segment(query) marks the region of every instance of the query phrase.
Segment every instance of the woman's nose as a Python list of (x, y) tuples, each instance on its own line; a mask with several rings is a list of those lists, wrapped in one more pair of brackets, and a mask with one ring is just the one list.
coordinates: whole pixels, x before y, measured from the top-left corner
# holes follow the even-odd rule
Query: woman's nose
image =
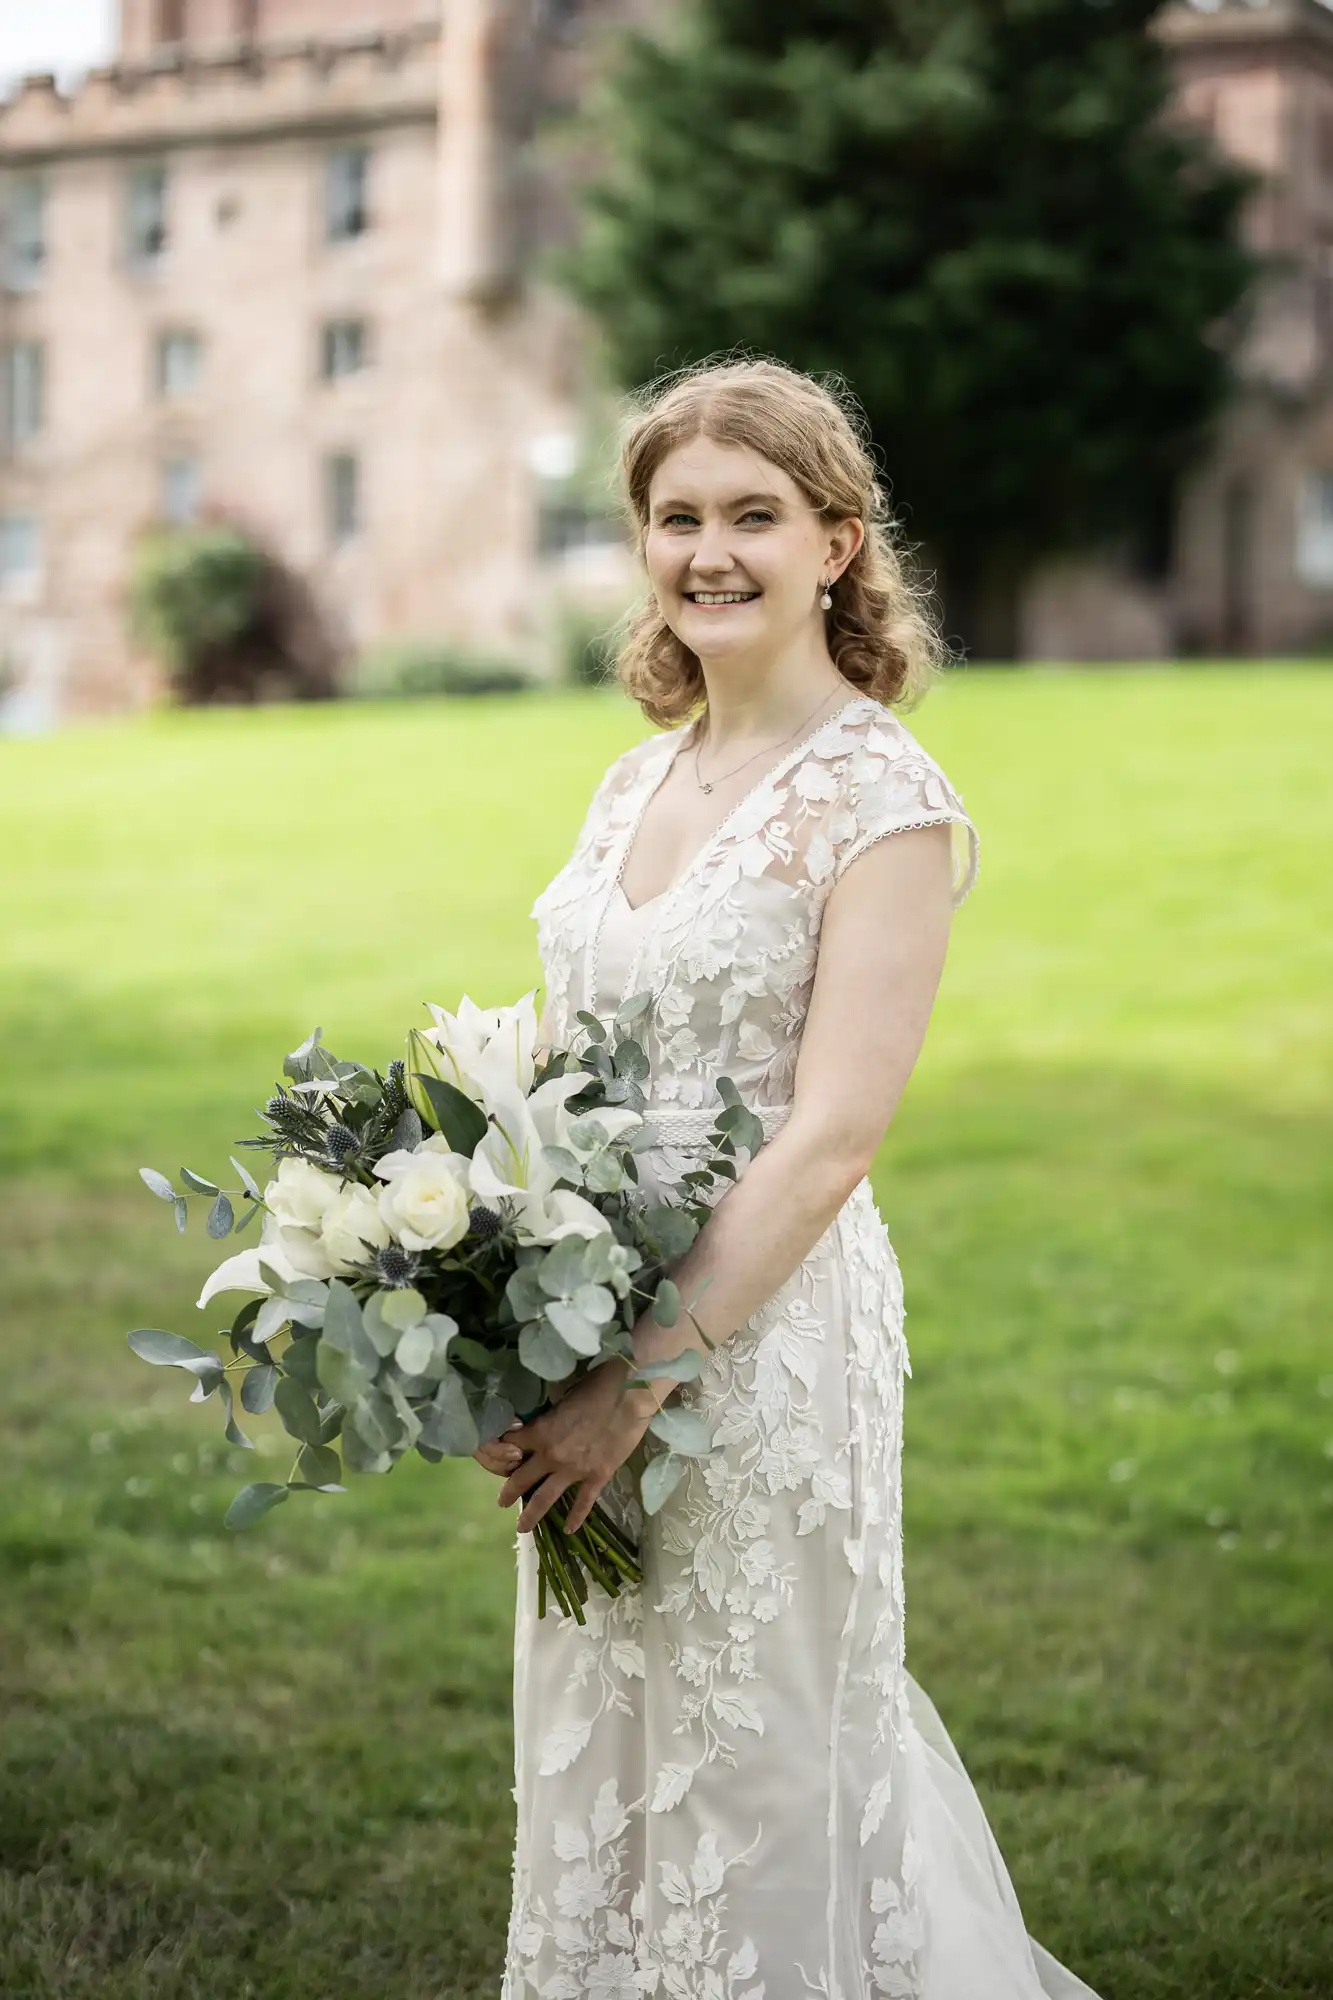
[(700, 534), (699, 540), (692, 558), (691, 567), (703, 571), (716, 571), (729, 569), (735, 565), (724, 528), (705, 525)]

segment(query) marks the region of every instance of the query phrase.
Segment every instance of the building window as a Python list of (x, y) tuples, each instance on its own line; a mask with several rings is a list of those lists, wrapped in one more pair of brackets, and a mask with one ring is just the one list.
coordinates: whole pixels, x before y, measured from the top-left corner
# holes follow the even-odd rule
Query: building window
[(156, 0), (154, 28), (154, 40), (158, 45), (183, 43), (187, 36), (187, 0)]
[(329, 153), (326, 165), (326, 228), (329, 241), (347, 240), (362, 235), (369, 225), (366, 195), (369, 157), (367, 150), (361, 147), (344, 147)]
[(161, 398), (169, 399), (188, 395), (198, 387), (201, 378), (203, 352), (201, 340), (195, 332), (181, 330), (171, 330), (159, 334), (156, 345), (154, 375), (155, 391)]
[(22, 341), (11, 344), (5, 351), (4, 390), (6, 435), (11, 448), (27, 444), (40, 434), (45, 424), (45, 351), (41, 342)]
[(1297, 530), (1296, 566), (1299, 577), (1305, 584), (1320, 588), (1333, 587), (1333, 469), (1321, 469), (1307, 473), (1301, 491)]
[(41, 530), (37, 520), (27, 516), (0, 516), (0, 594), (9, 597), (30, 596), (40, 584), (42, 561)]
[(325, 459), (325, 504), (327, 539), (331, 545), (337, 547), (354, 538), (362, 528), (362, 506), (360, 464), (356, 456), (349, 453), (335, 453)]
[(321, 340), (321, 371), (324, 378), (330, 380), (360, 372), (368, 365), (369, 350), (366, 323), (360, 320), (332, 320), (323, 326)]
[(45, 183), (39, 175), (23, 175), (11, 180), (5, 218), (5, 264), (8, 281), (15, 289), (28, 289), (40, 282), (46, 264)]
[(188, 525), (198, 518), (202, 497), (202, 468), (197, 456), (178, 455), (163, 463), (161, 481), (161, 511), (167, 521), (176, 526)]
[(150, 263), (162, 255), (167, 246), (167, 175), (165, 167), (157, 164), (142, 164), (131, 168), (127, 183), (127, 249), (132, 261), (139, 264)]

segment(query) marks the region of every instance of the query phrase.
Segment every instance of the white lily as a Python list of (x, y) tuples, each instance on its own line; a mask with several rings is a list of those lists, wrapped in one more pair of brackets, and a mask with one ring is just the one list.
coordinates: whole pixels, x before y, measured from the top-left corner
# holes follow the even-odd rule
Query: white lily
[[(566, 1100), (586, 1086), (586, 1075), (576, 1073), (550, 1078), (530, 1095), (513, 1088), (491, 1096), (491, 1124), (471, 1159), (471, 1182), (475, 1199), (486, 1204), (506, 1198), (515, 1205), (515, 1226), (520, 1237), (537, 1244), (550, 1244), (567, 1235), (593, 1236), (609, 1229), (608, 1221), (592, 1203), (572, 1190), (554, 1187), (560, 1176), (543, 1156), (544, 1145), (563, 1145), (587, 1153), (590, 1134), (578, 1131), (579, 1121), (566, 1110)], [(640, 1121), (636, 1113), (620, 1109), (596, 1114), (599, 1120), (615, 1120), (618, 1135)]]
[(424, 1039), (436, 1046), (441, 1059), (440, 1075), (475, 1101), (489, 1108), (493, 1092), (515, 1089), (525, 1097), (533, 1085), (538, 1021), (535, 999), (535, 988), (511, 1007), (482, 1010), (465, 995), (460, 1002), (457, 1015), (428, 1002), (435, 1027), (422, 1031)]
[(327, 1276), (327, 1272), (310, 1271), (292, 1260), (283, 1239), (287, 1234), (272, 1216), (266, 1216), (261, 1228), (260, 1243), (228, 1258), (208, 1277), (197, 1301), (197, 1307), (203, 1309), (217, 1294), (239, 1290), (253, 1296), (268, 1296), (271, 1289), (260, 1274), (260, 1264), (269, 1265), (282, 1279), (290, 1281), (305, 1276)]

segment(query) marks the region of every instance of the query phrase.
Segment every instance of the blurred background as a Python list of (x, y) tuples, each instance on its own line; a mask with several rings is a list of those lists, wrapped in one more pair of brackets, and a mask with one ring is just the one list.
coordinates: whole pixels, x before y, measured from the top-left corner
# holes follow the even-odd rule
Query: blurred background
[(619, 398), (661, 370), (740, 345), (843, 376), (863, 402), (889, 486), (961, 663), (911, 723), (963, 792), (983, 835), (982, 882), (959, 919), (929, 1044), (873, 1176), (906, 1276), (913, 1367), (906, 1472), (911, 1661), (969, 1760), (1035, 1932), (1111, 2000), (1325, 2000), (1333, 1984), (1326, 1769), (1333, 1733), (1333, 1357), (1328, 1350), (1333, 828), (1333, 8), (1315, 0), (305, 0), (0, 0), (0, 1281), (8, 1362), (0, 1413), (0, 1995), (175, 2000), (494, 2000), (508, 1906), (512, 1526), (477, 1467), (409, 1465), (230, 1537), (219, 1525), (230, 1493), (285, 1445), (258, 1419), (249, 1451), (128, 1354), (125, 1331), (148, 1322), (203, 1337), (193, 1300), (220, 1247), (175, 1231), (136, 1169), (220, 1177), (282, 1065), (317, 1022), (334, 1052), (385, 1065), (428, 1001), (506, 1002), (540, 982), (529, 905), (567, 855), (596, 779), (648, 725), (607, 681), (614, 624), (640, 585), (612, 481)]

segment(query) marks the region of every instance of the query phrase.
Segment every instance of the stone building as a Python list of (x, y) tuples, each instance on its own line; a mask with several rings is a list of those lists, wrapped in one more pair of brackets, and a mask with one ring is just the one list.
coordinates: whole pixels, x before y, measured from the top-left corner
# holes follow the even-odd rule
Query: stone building
[[(600, 570), (624, 588), (626, 556), (583, 522), (567, 485), (589, 404), (588, 339), (576, 313), (541, 275), (541, 253), (570, 228), (562, 174), (542, 135), (585, 91), (604, 29), (625, 18), (661, 15), (661, 0), (123, 0), (118, 59), (64, 97), (49, 77), (29, 78), (0, 109), (0, 415), (0, 655), (48, 704), (91, 711), (145, 699), (153, 672), (126, 639), (123, 592), (134, 536), (153, 518), (185, 520), (212, 506), (244, 519), (312, 581), (319, 600), (352, 644), (443, 634), (497, 652), (540, 659), (553, 598)], [(1054, 565), (1035, 578), (1022, 606), (1022, 649), (1031, 657), (1088, 658), (1302, 648), (1333, 632), (1333, 12), (1320, 0), (1180, 0), (1158, 20), (1180, 72), (1179, 111), (1268, 178), (1248, 222), (1256, 245), (1287, 262), (1267, 287), (1245, 357), (1246, 389), (1182, 497), (1172, 570), (1147, 580), (1106, 561)]]
[(0, 646), (21, 674), (66, 708), (102, 709), (145, 698), (153, 672), (126, 639), (125, 578), (135, 534), (154, 518), (184, 521), (213, 506), (244, 519), (313, 582), (319, 600), (353, 643), (444, 634), (509, 657), (539, 652), (548, 599), (579, 561), (593, 561), (563, 505), (585, 397), (585, 339), (572, 307), (532, 274), (535, 257), (568, 226), (559, 179), (534, 150), (537, 125), (578, 98), (606, 7), (546, 0), (333, 0), (123, 0), (118, 59), (63, 97), (49, 77), (29, 78), (0, 111), (0, 155), (5, 221), (0, 317), (5, 423), (0, 469)]

